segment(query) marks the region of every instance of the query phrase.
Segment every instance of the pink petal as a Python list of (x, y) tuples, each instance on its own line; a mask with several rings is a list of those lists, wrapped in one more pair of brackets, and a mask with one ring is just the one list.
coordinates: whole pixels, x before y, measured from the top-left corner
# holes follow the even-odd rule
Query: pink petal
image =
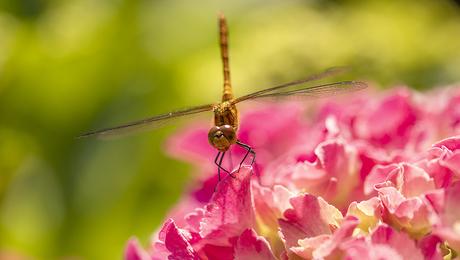
[(293, 257), (294, 253), (289, 249), (298, 246), (298, 240), (321, 235), (332, 235), (332, 229), (335, 229), (338, 225), (337, 220), (342, 218), (341, 213), (334, 207), (328, 204), (322, 199), (309, 194), (300, 194), (302, 195), (290, 198), (290, 202), (293, 208), (285, 211), (284, 215), (286, 219), (280, 219), (278, 220), (280, 228), (279, 234), (281, 239), (285, 242), (287, 253), (289, 257)]
[(422, 259), (421, 250), (417, 248), (414, 240), (411, 240), (407, 234), (398, 232), (391, 228), (387, 226), (381, 225), (373, 232), (371, 236), (371, 240), (372, 244), (377, 245), (375, 244), (388, 245), (400, 254), (403, 258), (408, 260), (412, 259), (416, 260), (417, 259)]
[[(250, 144), (257, 151), (261, 150), (268, 152), (262, 154), (258, 160), (260, 164), (265, 164), (276, 158), (288, 150), (292, 149), (292, 146), (299, 142), (299, 138), (303, 135), (305, 128), (299, 118), (300, 113), (304, 110), (304, 105), (293, 103), (280, 105), (264, 104), (260, 105), (253, 109), (245, 109), (241, 119), (241, 126), (239, 130), (238, 137), (242, 142)], [(258, 128), (258, 132), (253, 130)]]
[(169, 219), (164, 225), (159, 235), (159, 239), (163, 241), (166, 247), (171, 253), (168, 257), (169, 260), (178, 259), (178, 260), (183, 259), (193, 259), (200, 260), (202, 259), (197, 253), (190, 243), (191, 239), (190, 235), (184, 230), (178, 229), (173, 220)]
[(432, 145), (432, 148), (440, 148), (445, 147), (450, 150), (453, 151), (460, 149), (460, 136), (456, 136), (454, 137), (450, 137), (442, 140)]
[(384, 187), (384, 185), (376, 185), (381, 200), (384, 206), (384, 211), (382, 217), (385, 223), (386, 223), (398, 230), (401, 230), (409, 234), (413, 237), (422, 237), (430, 231), (428, 216), (429, 211), (426, 205), (421, 198), (417, 197), (406, 199), (393, 187)]
[(385, 182), (392, 176), (400, 170), (400, 167), (396, 164), (393, 164), (385, 166), (381, 165), (377, 165), (374, 167), (366, 178), (364, 182), (364, 190), (365, 194), (370, 194), (375, 191), (374, 189), (374, 185), (380, 183)]
[(142, 247), (139, 241), (136, 237), (131, 237), (128, 241), (125, 247), (124, 254), (124, 259), (129, 260), (152, 260), (152, 259), (149, 255)]
[(308, 259), (339, 259), (342, 254), (342, 250), (338, 246), (345, 240), (352, 237), (353, 233), (359, 222), (357, 218), (349, 216), (332, 235), (324, 235), (318, 236), (314, 238), (307, 238), (303, 240), (299, 240), (298, 243), (301, 247), (295, 247), (291, 248), (292, 251), (303, 258)]
[(168, 156), (185, 161), (196, 166), (200, 166), (203, 164), (211, 166), (213, 163), (208, 159), (215, 157), (216, 151), (214, 148), (209, 145), (207, 138), (207, 134), (209, 130), (208, 123), (200, 122), (195, 124), (179, 129), (168, 138), (163, 145)]
[(435, 155), (440, 158), (440, 164), (445, 167), (451, 170), (458, 177), (460, 177), (460, 169), (459, 171), (460, 163), (460, 136), (454, 136), (456, 137), (451, 137), (443, 140), (433, 145), (429, 152)]
[(425, 195), (426, 200), (430, 203), (430, 209), (432, 213), (430, 216), (430, 221), (432, 224), (433, 234), (438, 236), (449, 243), (449, 247), (460, 253), (460, 203), (460, 183), (456, 182), (453, 186), (442, 190), (437, 190)]
[(457, 150), (457, 151), (442, 157), (441, 161), (441, 165), (449, 169), (455, 174), (457, 178), (460, 177), (460, 151)]
[(200, 228), (200, 235), (205, 239), (212, 241), (212, 244), (222, 246), (230, 246), (228, 239), (232, 237), (238, 236), (247, 228), (257, 228), (250, 183), (252, 175), (252, 168), (243, 167), (238, 171), (233, 172), (234, 178), (228, 175), (219, 183), (213, 196), (210, 203), (205, 208), (206, 211), (202, 220)]
[(384, 182), (391, 182), (393, 186), (397, 188), (404, 197), (409, 198), (417, 196), (429, 190), (435, 189), (434, 180), (422, 169), (407, 163), (402, 163), (400, 164), (394, 164), (386, 166), (377, 166), (374, 168), (366, 179), (365, 184), (366, 192), (370, 192), (370, 189), (373, 185)]
[[(337, 139), (333, 140), (327, 141), (318, 146), (315, 152), (318, 156), (318, 160), (320, 161), (328, 175), (337, 179), (337, 187), (333, 190), (337, 191), (333, 194), (333, 197), (330, 202), (335, 205), (342, 206), (347, 206), (350, 202), (349, 197), (352, 190), (358, 185), (360, 181), (358, 177), (359, 170), (359, 166), (357, 154), (357, 150), (353, 147), (346, 143), (346, 141), (342, 139)], [(330, 197), (325, 194), (320, 194), (317, 196), (322, 196), (325, 198)]]
[(424, 259), (429, 260), (442, 260), (443, 258), (442, 252), (440, 247), (443, 242), (438, 236), (430, 235), (429, 235), (419, 239), (418, 243), (418, 247), (421, 248), (422, 252), (424, 256)]
[(186, 228), (189, 224), (186, 217), (192, 213), (189, 212), (193, 212), (200, 208), (204, 206), (206, 204), (201, 203), (194, 198), (192, 197), (185, 197), (177, 203), (172, 208), (168, 210), (167, 215), (166, 213), (165, 218), (172, 219), (174, 220), (175, 224), (178, 228)]
[(282, 218), (285, 210), (292, 207), (289, 202), (289, 198), (294, 197), (294, 193), (280, 185), (275, 185), (273, 189), (261, 186), (257, 184), (253, 184), (254, 202), (255, 207), (257, 214), (266, 225), (273, 230), (277, 231), (278, 225), (277, 219)]
[(306, 161), (297, 163), (287, 167), (280, 167), (275, 176), (275, 183), (282, 185), (291, 190), (298, 191), (307, 192), (316, 196), (320, 196), (332, 204), (345, 209), (353, 199), (351, 195), (356, 187), (361, 183), (359, 176), (360, 166), (358, 162), (357, 151), (342, 138), (337, 138), (321, 142), (314, 151), (317, 156), (315, 163)]
[(414, 166), (410, 164), (402, 163), (403, 174), (403, 178), (404, 182), (402, 183), (400, 191), (406, 198), (410, 198), (418, 196), (429, 190), (435, 189), (434, 181), (430, 177), (423, 169)]
[(304, 239), (299, 239), (298, 244), (299, 246), (295, 247), (291, 247), (290, 250), (298, 256), (304, 259), (313, 259), (314, 257), (314, 252), (323, 245), (329, 240), (331, 239), (331, 235), (319, 235), (319, 236), (308, 238), (308, 237)]
[(195, 210), (195, 212), (187, 214), (184, 218), (188, 225), (185, 228), (193, 232), (197, 232), (197, 234), (200, 230), (200, 224), (204, 216), (204, 210), (200, 208), (199, 208)]
[(345, 253), (342, 259), (351, 260), (416, 260), (423, 259), (423, 255), (420, 249), (416, 247), (415, 241), (410, 239), (407, 234), (398, 232), (385, 225), (381, 225), (372, 233), (371, 237), (357, 239), (343, 243), (341, 246)]
[(257, 235), (255, 231), (251, 229), (248, 229), (243, 232), (239, 238), (235, 247), (235, 254), (234, 252), (235, 259), (251, 259), (255, 260), (259, 259), (261, 260), (270, 259), (274, 260), (278, 259), (273, 255), (268, 242), (262, 237)]
[(229, 260), (233, 260), (234, 258), (234, 247), (232, 246), (219, 246), (210, 244), (206, 244), (203, 249), (204, 249), (205, 254), (208, 259)]
[(415, 163), (414, 162), (414, 166), (416, 166), (424, 170), (433, 180), (435, 184), (435, 188), (442, 188), (450, 186), (453, 181), (454, 175), (451, 170), (445, 167), (440, 164), (440, 160), (438, 157), (437, 159), (429, 160), (425, 159)]
[(370, 107), (359, 117), (356, 118), (356, 133), (360, 139), (368, 140), (372, 144), (377, 147), (383, 147), (388, 151), (396, 149), (403, 149), (410, 139), (411, 130), (416, 120), (416, 112), (411, 106), (409, 98), (410, 94), (407, 89), (401, 89), (395, 94), (390, 96), (375, 104), (369, 104)]

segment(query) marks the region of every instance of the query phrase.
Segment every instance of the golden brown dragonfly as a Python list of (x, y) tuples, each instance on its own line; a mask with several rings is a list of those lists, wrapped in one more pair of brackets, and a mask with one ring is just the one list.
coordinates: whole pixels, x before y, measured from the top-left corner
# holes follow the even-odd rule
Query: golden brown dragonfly
[(115, 127), (93, 132), (76, 137), (80, 138), (95, 135), (103, 139), (111, 139), (139, 132), (157, 129), (174, 123), (177, 119), (196, 114), (212, 110), (214, 114), (212, 122), (213, 126), (208, 133), (208, 140), (211, 146), (219, 151), (214, 162), (218, 166), (219, 180), (220, 183), (220, 170), (223, 170), (233, 177), (227, 170), (222, 167), (222, 161), (226, 153), (232, 145), (237, 145), (243, 148), (247, 151), (243, 159), (240, 164), (240, 167), (250, 153), (252, 154), (251, 166), (254, 164), (256, 152), (250, 146), (239, 141), (236, 134), (239, 126), (239, 114), (236, 104), (249, 100), (301, 100), (323, 98), (345, 93), (353, 92), (366, 88), (367, 84), (360, 82), (350, 81), (307, 87), (295, 90), (282, 92), (270, 93), (291, 86), (313, 81), (340, 74), (351, 69), (348, 67), (332, 67), (308, 77), (286, 84), (258, 91), (235, 99), (230, 82), (228, 55), (228, 31), (224, 15), (220, 12), (219, 17), (220, 37), (221, 53), (223, 62), (224, 80), (224, 84), (222, 102), (192, 107), (188, 107), (169, 112), (134, 122)]

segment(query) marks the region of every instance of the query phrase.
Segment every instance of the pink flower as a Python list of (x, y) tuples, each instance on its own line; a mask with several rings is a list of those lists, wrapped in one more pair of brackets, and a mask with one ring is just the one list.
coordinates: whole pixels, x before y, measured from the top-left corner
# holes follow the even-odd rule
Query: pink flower
[(430, 224), (428, 220), (428, 210), (427, 206), (423, 201), (420, 195), (435, 188), (434, 182), (425, 171), (409, 164), (404, 163), (400, 164), (394, 164), (382, 167), (376, 166), (368, 176), (366, 181), (373, 178), (376, 183), (374, 187), (378, 192), (383, 208), (382, 217), (383, 221), (398, 230), (403, 231), (413, 237), (424, 237), (430, 230)]
[[(238, 138), (256, 151), (262, 187), (254, 176), (254, 169), (248, 166), (237, 167), (246, 150), (236, 147), (231, 148), (231, 161), (225, 161), (224, 169), (233, 169), (233, 177), (222, 172), (222, 181), (218, 183), (217, 168), (213, 162), (217, 152), (207, 142), (208, 124), (197, 123), (175, 133), (165, 143), (166, 152), (175, 158), (189, 162), (195, 166), (194, 174), (181, 199), (165, 217), (166, 221), (144, 251), (136, 238), (129, 239), (125, 251), (125, 259), (392, 259), (446, 259), (460, 253), (460, 187), (458, 183), (460, 169), (460, 92), (453, 88), (436, 90), (426, 94), (417, 93), (407, 88), (400, 88), (386, 94), (376, 95), (366, 92), (350, 94), (347, 100), (339, 98), (305, 104), (260, 105), (240, 108), (242, 115)], [(301, 116), (308, 111), (309, 117)]]

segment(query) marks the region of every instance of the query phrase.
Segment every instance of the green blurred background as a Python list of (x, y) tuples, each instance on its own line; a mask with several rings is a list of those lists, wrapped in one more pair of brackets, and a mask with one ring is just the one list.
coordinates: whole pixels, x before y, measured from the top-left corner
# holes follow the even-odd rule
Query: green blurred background
[(226, 1), (72, 0), (0, 0), (0, 260), (22, 255), (26, 259), (120, 259), (125, 241), (134, 234), (145, 244), (153, 231), (161, 224), (164, 213), (176, 200), (191, 171), (189, 166), (162, 155), (162, 141), (173, 128), (169, 128), (110, 141), (101, 141), (96, 138), (74, 139), (78, 135), (140, 119), (182, 107), (218, 101), (221, 95), (222, 69), (218, 43), (217, 13), (222, 10), (226, 14), (230, 32), (230, 62), (232, 81), (237, 96), (297, 79), (331, 66), (350, 65), (355, 70), (339, 79), (348, 80), (362, 77), (382, 88), (402, 83), (417, 89), (425, 89), (460, 81), (460, 18), (458, 6), (454, 2), (426, 0), (416, 1), (266, 1), (250, 0)]

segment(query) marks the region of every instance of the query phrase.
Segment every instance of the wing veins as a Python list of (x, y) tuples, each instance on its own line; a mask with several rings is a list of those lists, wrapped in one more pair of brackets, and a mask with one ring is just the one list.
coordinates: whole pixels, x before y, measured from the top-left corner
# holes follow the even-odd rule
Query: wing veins
[[(201, 106), (193, 107), (187, 107), (172, 111), (161, 114), (148, 118), (125, 124), (115, 127), (105, 129), (93, 132), (76, 137), (76, 139), (94, 135), (100, 135), (98, 136), (104, 139), (113, 138), (126, 134), (132, 130), (139, 132), (147, 130), (151, 130), (163, 127), (173, 123), (174, 119), (179, 118), (177, 117), (187, 116), (203, 112), (213, 110), (214, 103)], [(142, 126), (145, 128), (143, 130)]]
[(367, 84), (362, 82), (346, 81), (348, 82), (343, 82), (314, 86), (286, 92), (268, 94), (256, 96), (251, 100), (260, 100), (279, 99), (277, 100), (288, 99), (286, 100), (293, 99), (300, 100), (324, 98), (341, 94), (349, 93), (363, 89), (367, 87)]
[(328, 77), (336, 75), (341, 74), (350, 70), (351, 70), (351, 67), (332, 67), (322, 71), (305, 78), (282, 85), (262, 90), (243, 96), (238, 98), (233, 101), (234, 104), (244, 101), (244, 100), (253, 99), (266, 93), (274, 91), (283, 88), (308, 82), (314, 81)]

